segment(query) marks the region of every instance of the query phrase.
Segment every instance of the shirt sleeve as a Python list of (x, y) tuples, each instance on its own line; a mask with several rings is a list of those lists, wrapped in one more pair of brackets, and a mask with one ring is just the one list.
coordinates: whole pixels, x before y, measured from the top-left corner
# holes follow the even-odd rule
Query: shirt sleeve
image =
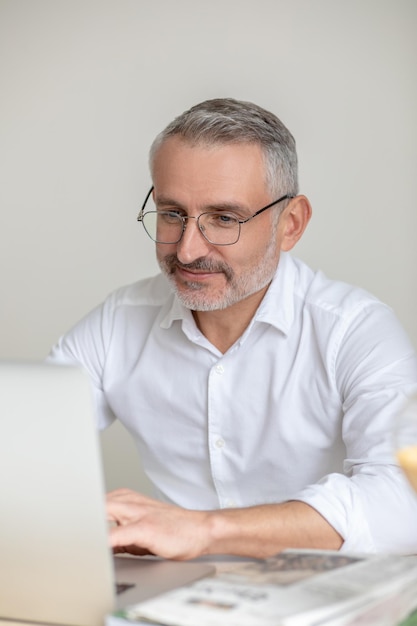
[(111, 331), (111, 297), (105, 303), (97, 307), (80, 321), (66, 334), (60, 338), (49, 354), (47, 362), (79, 366), (87, 370), (92, 386), (97, 426), (100, 430), (109, 426), (116, 418), (107, 402), (103, 388), (103, 377), (106, 354), (106, 347)]
[(303, 501), (313, 507), (337, 530), (344, 540), (342, 551), (417, 553), (417, 496), (408, 484), (394, 457), (393, 432), (396, 417), (408, 396), (417, 390), (417, 361), (412, 345), (392, 311), (380, 303), (374, 303), (353, 312), (340, 326), (334, 337), (334, 382), (340, 395), (343, 411), (343, 437), (346, 448), (344, 474), (331, 474), (324, 477), (317, 483), (302, 489), (294, 499)]

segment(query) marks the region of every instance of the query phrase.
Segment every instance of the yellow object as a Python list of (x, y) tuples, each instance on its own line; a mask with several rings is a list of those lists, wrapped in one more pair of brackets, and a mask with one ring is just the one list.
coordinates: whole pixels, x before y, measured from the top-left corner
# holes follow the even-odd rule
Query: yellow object
[(397, 451), (396, 455), (399, 463), (407, 477), (411, 485), (416, 492), (417, 490), (417, 445), (411, 445), (401, 449)]

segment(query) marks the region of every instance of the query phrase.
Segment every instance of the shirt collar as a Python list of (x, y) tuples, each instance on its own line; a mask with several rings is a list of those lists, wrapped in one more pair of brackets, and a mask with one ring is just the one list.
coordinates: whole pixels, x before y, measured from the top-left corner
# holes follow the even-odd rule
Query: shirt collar
[(170, 328), (174, 321), (188, 319), (193, 317), (190, 310), (183, 306), (173, 291), (171, 286), (168, 287), (171, 289), (171, 294), (168, 298), (162, 315), (161, 328)]
[[(261, 322), (269, 324), (286, 334), (288, 333), (294, 318), (294, 294), (295, 266), (291, 256), (287, 253), (283, 252), (280, 257), (279, 264), (271, 284), (255, 314), (253, 322)], [(177, 320), (182, 320), (189, 329), (196, 326), (190, 310), (183, 306), (173, 291), (171, 296), (167, 301), (161, 324), (161, 328), (169, 328)]]
[(264, 297), (255, 315), (254, 320), (272, 325), (287, 335), (294, 319), (294, 292), (296, 273), (294, 261), (288, 253), (282, 252), (280, 256), (279, 264), (271, 284)]

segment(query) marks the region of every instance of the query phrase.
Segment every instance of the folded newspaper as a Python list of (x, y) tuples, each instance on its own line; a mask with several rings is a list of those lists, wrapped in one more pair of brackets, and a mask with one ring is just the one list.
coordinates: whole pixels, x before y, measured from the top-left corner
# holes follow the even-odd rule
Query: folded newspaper
[(244, 562), (214, 576), (166, 593), (106, 617), (106, 626), (136, 626), (140, 624), (164, 626), (330, 626), (397, 626), (417, 605), (417, 557), (387, 556), (362, 557), (330, 551), (300, 550), (286, 550), (271, 558)]

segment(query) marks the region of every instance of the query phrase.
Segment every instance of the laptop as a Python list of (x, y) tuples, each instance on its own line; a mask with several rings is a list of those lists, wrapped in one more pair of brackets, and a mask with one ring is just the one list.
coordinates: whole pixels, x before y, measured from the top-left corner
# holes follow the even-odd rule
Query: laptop
[(0, 619), (15, 620), (77, 626), (102, 626), (105, 614), (214, 573), (212, 565), (202, 562), (179, 562), (143, 557), (113, 556), (108, 546), (108, 530), (104, 504), (105, 494), (99, 440), (94, 423), (91, 387), (86, 374), (76, 367), (34, 363), (0, 362)]

